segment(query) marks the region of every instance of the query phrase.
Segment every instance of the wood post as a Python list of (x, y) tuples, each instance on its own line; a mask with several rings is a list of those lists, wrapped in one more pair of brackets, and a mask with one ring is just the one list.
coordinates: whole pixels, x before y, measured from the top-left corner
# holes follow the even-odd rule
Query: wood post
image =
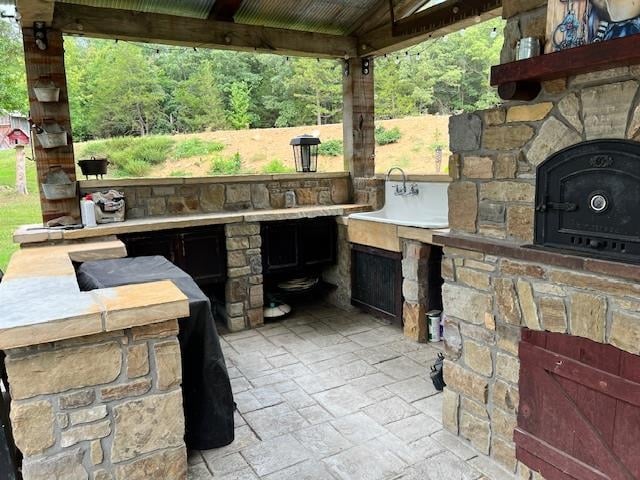
[(358, 57), (343, 61), (343, 132), (345, 168), (351, 173), (352, 178), (363, 177), (373, 177), (375, 173), (374, 101), (374, 63), (372, 58), (367, 58), (368, 66), (368, 74), (363, 67), (363, 58)]
[(16, 180), (15, 185), (16, 193), (23, 195), (28, 195), (26, 172), (24, 145), (20, 144), (16, 144), (15, 148), (16, 156)]
[[(44, 197), (41, 186), (50, 170), (59, 166), (68, 176), (72, 182), (76, 183), (76, 176), (67, 89), (64, 61), (63, 38), (60, 30), (47, 29), (47, 50), (41, 50), (36, 46), (33, 28), (23, 28), (23, 35), (26, 71), (30, 108), (30, 116), (34, 125), (40, 126), (45, 122), (55, 122), (67, 132), (67, 145), (53, 148), (44, 149), (33, 130), (31, 134), (34, 149), (43, 220), (44, 222), (61, 216), (68, 215), (79, 218), (79, 203), (77, 198), (57, 200), (48, 200)], [(41, 80), (54, 82), (55, 86), (60, 88), (59, 102), (39, 102), (35, 96), (34, 87)]]

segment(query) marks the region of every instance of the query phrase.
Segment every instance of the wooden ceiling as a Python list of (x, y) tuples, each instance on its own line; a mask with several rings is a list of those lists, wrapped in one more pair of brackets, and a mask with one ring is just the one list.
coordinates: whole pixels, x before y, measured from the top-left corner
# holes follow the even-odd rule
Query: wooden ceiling
[(440, 36), (501, 14), (501, 0), (184, 0), (180, 2), (165, 0), (138, 0), (127, 2), (118, 0), (16, 0), (16, 5), (23, 27), (31, 27), (35, 21), (42, 21), (67, 34), (194, 47), (228, 49), (325, 58), (344, 58), (379, 55), (417, 44), (427, 39)]

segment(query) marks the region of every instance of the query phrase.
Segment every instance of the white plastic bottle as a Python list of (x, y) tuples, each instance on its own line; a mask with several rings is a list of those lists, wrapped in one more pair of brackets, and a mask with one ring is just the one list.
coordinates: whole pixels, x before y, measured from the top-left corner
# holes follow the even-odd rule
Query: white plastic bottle
[(95, 209), (95, 204), (92, 199), (92, 196), (89, 194), (80, 200), (80, 206), (82, 222), (85, 227), (97, 227)]

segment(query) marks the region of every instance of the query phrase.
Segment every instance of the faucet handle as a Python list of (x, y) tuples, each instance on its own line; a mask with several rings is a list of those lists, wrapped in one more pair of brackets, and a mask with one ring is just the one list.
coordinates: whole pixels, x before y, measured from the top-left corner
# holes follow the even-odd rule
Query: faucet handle
[(414, 183), (410, 185), (410, 194), (412, 195), (416, 195), (420, 192), (419, 191), (417, 183)]

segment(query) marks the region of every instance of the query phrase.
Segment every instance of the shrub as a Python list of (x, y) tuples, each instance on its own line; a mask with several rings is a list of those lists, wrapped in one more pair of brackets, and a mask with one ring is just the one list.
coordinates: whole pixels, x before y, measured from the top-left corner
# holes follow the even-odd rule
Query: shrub
[(397, 143), (401, 138), (401, 134), (399, 128), (395, 127), (389, 130), (381, 126), (375, 128), (375, 140), (378, 145), (385, 145), (393, 143)]
[[(148, 136), (144, 137), (121, 137), (90, 142), (80, 149), (79, 158), (88, 158), (92, 156), (108, 158), (120, 172), (133, 176), (138, 176), (135, 172), (147, 172), (139, 176), (147, 175), (151, 166), (163, 163), (167, 158), (175, 143), (169, 136)], [(147, 164), (147, 168), (143, 168), (142, 162)]]
[(290, 173), (295, 171), (294, 167), (287, 166), (282, 160), (278, 159), (274, 159), (262, 167), (262, 173), (268, 174), (281, 173)]
[(319, 155), (335, 157), (343, 154), (343, 141), (338, 139), (331, 140), (327, 140), (319, 145), (318, 150)]
[(140, 177), (144, 177), (148, 175), (151, 168), (150, 164), (142, 160), (131, 159), (123, 162), (122, 164), (118, 165), (118, 170), (116, 171), (116, 175), (119, 176)]
[(241, 171), (242, 165), (242, 161), (239, 153), (236, 153), (230, 157), (223, 157), (219, 156), (213, 158), (210, 170), (210, 175), (232, 175), (237, 174)]
[(213, 153), (222, 151), (225, 147), (225, 145), (221, 143), (213, 141), (205, 141), (198, 138), (191, 138), (178, 143), (174, 151), (174, 156), (178, 159), (208, 155)]

